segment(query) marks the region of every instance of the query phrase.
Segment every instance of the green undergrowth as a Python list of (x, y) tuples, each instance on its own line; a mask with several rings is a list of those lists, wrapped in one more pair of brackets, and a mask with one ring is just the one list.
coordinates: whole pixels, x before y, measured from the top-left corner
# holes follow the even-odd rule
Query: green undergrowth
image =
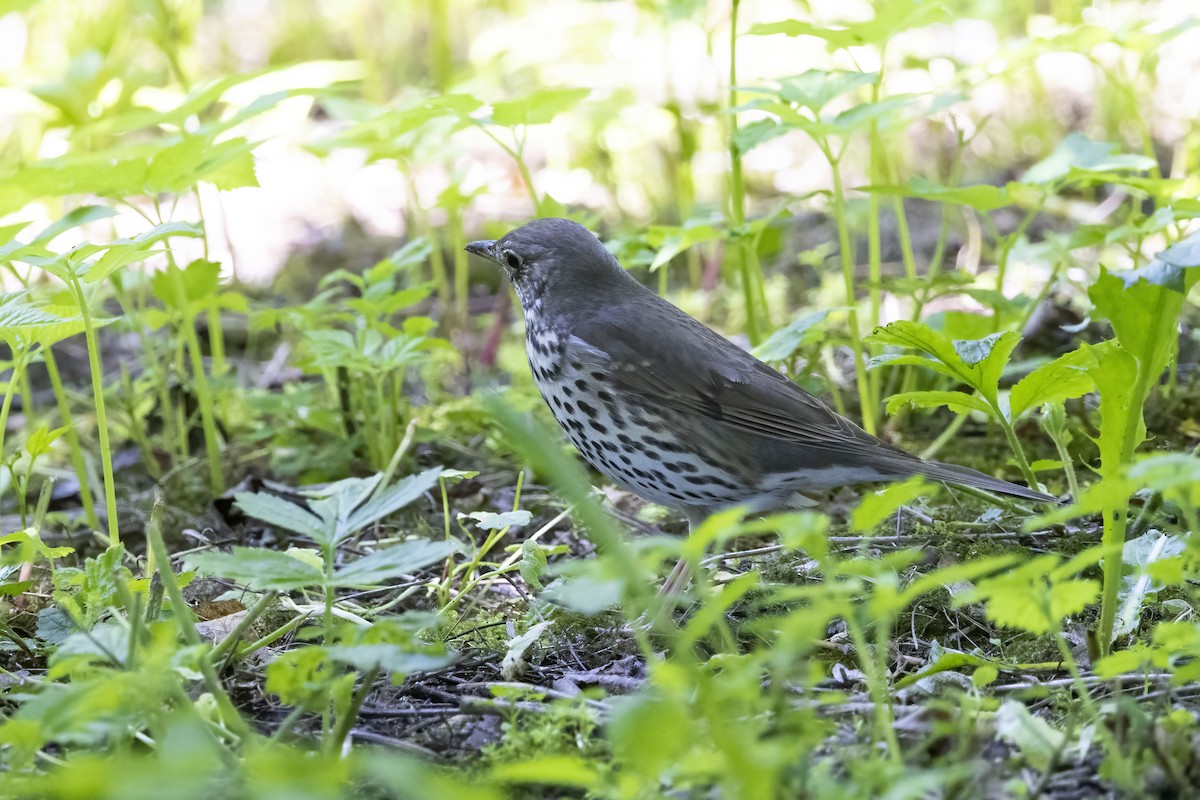
[[(0, 148), (0, 797), (760, 798), (1194, 796), (1200, 783), (1200, 569), (1196, 281), (1200, 280), (1200, 127), (1173, 105), (1197, 22), (1157, 2), (1010, 4), (892, 0), (845, 19), (740, 3), (317, 3), (65, 2), (0, 4), (4, 117)], [(872, 431), (914, 452), (1045, 490), (1059, 502), (1040, 504), (912, 479), (889, 486), (844, 487), (789, 511), (722, 510), (696, 529), (587, 473), (553, 424), (530, 378), (508, 288), (462, 247), (534, 216), (566, 216), (590, 226), (635, 275)], [(634, 75), (620, 65), (652, 46), (674, 54)], [(691, 576), (676, 594), (659, 590), (680, 560)]]

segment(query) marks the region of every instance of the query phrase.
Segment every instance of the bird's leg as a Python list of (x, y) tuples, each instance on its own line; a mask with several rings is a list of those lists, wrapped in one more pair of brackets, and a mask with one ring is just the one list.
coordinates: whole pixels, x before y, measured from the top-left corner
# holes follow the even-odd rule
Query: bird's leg
[[(660, 596), (673, 599), (681, 595), (686, 588), (690, 578), (690, 568), (686, 559), (681, 558), (673, 568), (659, 592)], [(690, 536), (708, 516), (707, 510), (701, 509), (688, 509), (685, 511), (688, 521), (688, 535)]]
[(659, 592), (660, 596), (671, 599), (675, 599), (683, 593), (690, 579), (690, 569), (686, 559), (680, 559), (673, 568)]

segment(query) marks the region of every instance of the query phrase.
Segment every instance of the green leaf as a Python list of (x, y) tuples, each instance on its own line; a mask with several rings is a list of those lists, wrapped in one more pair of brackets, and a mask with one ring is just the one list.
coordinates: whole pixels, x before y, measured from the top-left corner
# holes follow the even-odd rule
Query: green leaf
[(384, 581), (413, 573), (444, 559), (461, 549), (457, 543), (449, 541), (410, 540), (364, 556), (335, 572), (333, 585), (343, 587), (370, 587), (379, 585)]
[(832, 100), (855, 89), (872, 84), (878, 79), (878, 72), (840, 71), (829, 71), (814, 69), (796, 76), (781, 79), (779, 83), (778, 96), (786, 102), (808, 108), (817, 113)]
[(791, 359), (802, 347), (817, 342), (823, 329), (822, 324), (830, 313), (845, 310), (845, 307), (821, 309), (799, 317), (773, 333), (752, 351), (755, 356), (764, 361), (785, 361)]
[(1013, 386), (1009, 395), (1010, 421), (1016, 421), (1032, 408), (1048, 403), (1060, 403), (1064, 400), (1079, 397), (1094, 389), (1094, 382), (1088, 372), (1090, 358), (1084, 350), (1077, 349), (1037, 368), (1024, 377)]
[(1020, 334), (1014, 331), (999, 333), (977, 340), (951, 340), (921, 323), (898, 321), (875, 330), (865, 341), (923, 351), (934, 360), (908, 356), (887, 356), (871, 359), (870, 367), (886, 364), (919, 364), (959, 380), (977, 391), (993, 406), (998, 403), (998, 381), (1012, 351), (1020, 339)]
[(1074, 170), (1093, 171), (1139, 171), (1152, 169), (1155, 165), (1154, 159), (1141, 155), (1119, 154), (1116, 145), (1103, 142), (1096, 142), (1079, 133), (1072, 133), (1058, 145), (1051, 154), (1028, 169), (1021, 178), (1022, 182), (1032, 184), (1045, 184), (1065, 178)]
[(893, 0), (887, 3), (875, 4), (875, 17), (867, 21), (837, 24), (816, 24), (794, 19), (755, 25), (747, 32), (752, 35), (783, 34), (792, 37), (809, 36), (822, 39), (835, 49), (877, 44), (887, 41), (899, 32), (910, 28), (923, 26), (945, 18), (948, 13), (943, 4), (911, 0)]
[(40, 232), (30, 244), (49, 244), (52, 240), (65, 231), (93, 222), (118, 215), (116, 210), (106, 206), (92, 205), (85, 205), (76, 208)]
[(732, 138), (732, 144), (740, 155), (744, 155), (752, 150), (760, 144), (787, 133), (790, 128), (772, 119), (760, 119), (738, 127)]
[(98, 283), (125, 266), (145, 259), (153, 254), (153, 245), (173, 237), (180, 236), (193, 238), (204, 236), (203, 225), (184, 222), (168, 222), (156, 226), (134, 237), (119, 239), (105, 246), (107, 253), (83, 272), (83, 279), (90, 283)]
[(1105, 478), (1117, 478), (1125, 464), (1125, 432), (1131, 415), (1137, 415), (1134, 433), (1134, 445), (1145, 439), (1145, 428), (1140, 400), (1135, 404), (1132, 396), (1138, 373), (1137, 360), (1116, 343), (1109, 341), (1096, 346), (1082, 345), (1081, 349), (1088, 353), (1091, 361), (1088, 370), (1100, 394), (1100, 435), (1098, 441), (1101, 456), (1100, 475)]
[(310, 511), (294, 503), (271, 494), (261, 493), (236, 493), (235, 504), (243, 513), (277, 527), (303, 535), (315, 541), (324, 541), (331, 533), (320, 519)]
[(259, 590), (270, 590), (285, 591), (318, 586), (323, 583), (323, 572), (308, 562), (279, 551), (239, 546), (235, 546), (230, 553), (206, 552), (191, 554), (184, 558), (188, 567), (203, 574), (220, 577)]
[(597, 575), (585, 573), (581, 575), (560, 579), (548, 585), (541, 597), (546, 600), (590, 616), (614, 607), (620, 602), (622, 590), (622, 581), (615, 578), (604, 578)]
[(1050, 769), (1056, 755), (1063, 747), (1065, 735), (1053, 728), (1041, 718), (1033, 716), (1022, 702), (1009, 698), (1003, 702), (995, 717), (996, 727), (999, 738), (1017, 747), (1027, 762), (1036, 769), (1045, 772)]
[(491, 122), (506, 127), (514, 127), (520, 125), (533, 125), (549, 123), (558, 115), (572, 108), (590, 94), (590, 90), (585, 88), (577, 89), (542, 89), (520, 97), (494, 103), (492, 109)]
[(1060, 627), (1066, 616), (1080, 612), (1094, 601), (1099, 591), (1099, 582), (1088, 579), (1071, 579), (1056, 575), (1058, 556), (1049, 555), (1036, 558), (1022, 566), (997, 576), (982, 580), (971, 590), (955, 598), (956, 607), (971, 602), (985, 602), (987, 617), (997, 624), (1015, 628), (1037, 635), (1042, 635)]
[(544, 586), (543, 580), (548, 568), (548, 561), (545, 549), (534, 541), (526, 540), (521, 545), (520, 552), (521, 556), (517, 566), (522, 579), (536, 591), (541, 591)]
[(1185, 552), (1186, 543), (1182, 537), (1164, 534), (1154, 529), (1135, 539), (1125, 542), (1122, 557), (1123, 564), (1132, 570), (1122, 577), (1121, 599), (1112, 638), (1131, 634), (1139, 624), (1139, 614), (1148, 597), (1162, 590), (1165, 585), (1153, 580), (1152, 567), (1155, 563), (1179, 557)]
[(652, 226), (646, 234), (647, 243), (658, 250), (649, 268), (653, 272), (666, 264), (677, 255), (698, 244), (720, 240), (725, 234), (714, 225), (696, 220), (690, 220), (682, 226)]
[(49, 561), (56, 558), (61, 558), (74, 552), (73, 548), (65, 546), (57, 547), (51, 547), (45, 544), (41, 538), (39, 528), (32, 527), (6, 535), (0, 537), (0, 548), (7, 544), (16, 546), (3, 551), (1, 563), (8, 564), (31, 563), (40, 558)]
[(994, 414), (993, 409), (980, 397), (960, 391), (943, 391), (929, 390), (899, 393), (888, 397), (886, 408), (887, 414), (895, 414), (906, 406), (923, 409), (930, 409), (944, 406), (959, 414), (977, 411), (990, 416)]
[(523, 510), (518, 510), (499, 513), (491, 512), (473, 512), (463, 516), (475, 520), (477, 527), (483, 530), (497, 530), (515, 526), (523, 526), (529, 523), (532, 517), (530, 512)]
[(350, 535), (391, 514), (412, 502), (436, 485), (441, 471), (441, 467), (433, 467), (415, 475), (408, 476), (377, 494), (348, 516), (342, 535)]
[(454, 657), (446, 653), (416, 651), (398, 644), (382, 643), (357, 643), (346, 645), (335, 645), (324, 647), (325, 652), (332, 661), (349, 665), (361, 672), (367, 672), (374, 669), (381, 669), (390, 672), (394, 679), (420, 672), (424, 672), (441, 669), (453, 663)]
[(582, 789), (590, 788), (600, 784), (600, 775), (588, 761), (580, 757), (565, 755), (545, 755), (517, 761), (505, 761), (492, 768), (488, 776), (494, 781), (502, 783), (529, 784), (546, 784), (558, 787), (578, 787)]
[(500, 665), (501, 675), (505, 680), (511, 681), (521, 676), (526, 670), (525, 654), (529, 649), (551, 625), (551, 621), (544, 621), (533, 625), (524, 633), (516, 636), (508, 642), (507, 649)]
[(981, 212), (989, 212), (1015, 203), (1017, 200), (1008, 187), (1000, 187), (982, 184), (958, 187), (944, 186), (920, 177), (914, 177), (904, 184), (892, 185), (875, 185), (859, 187), (860, 191), (917, 198), (935, 202), (966, 206)]
[(622, 772), (628, 770), (653, 786), (692, 746), (696, 728), (688, 713), (688, 704), (684, 699), (665, 694), (656, 688), (637, 692), (633, 696), (613, 698), (610, 718), (607, 726), (615, 760)]
[(869, 532), (905, 505), (919, 497), (936, 494), (939, 487), (929, 483), (919, 476), (915, 476), (902, 482), (893, 484), (883, 489), (865, 495), (850, 516), (850, 524), (854, 530), (865, 533)]
[[(202, 259), (197, 259), (182, 270), (172, 264), (154, 274), (150, 280), (153, 295), (168, 308), (180, 311), (195, 304), (201, 305), (216, 292), (219, 286), (220, 264)], [(176, 280), (182, 281), (182, 299), (176, 289)]]

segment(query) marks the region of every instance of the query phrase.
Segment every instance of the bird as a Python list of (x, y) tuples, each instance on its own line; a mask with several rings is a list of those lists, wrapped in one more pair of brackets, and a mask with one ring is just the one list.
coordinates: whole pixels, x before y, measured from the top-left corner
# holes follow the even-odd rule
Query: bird
[(584, 459), (613, 482), (649, 501), (683, 512), (691, 529), (716, 511), (739, 504), (763, 512), (792, 506), (804, 495), (853, 484), (898, 481), (915, 475), (1040, 502), (1057, 502), (1050, 495), (960, 466), (921, 459), (870, 434), (752, 354), (671, 304), (635, 279), (585, 226), (563, 218), (538, 218), (495, 240), (472, 241), (464, 249), (499, 265), (512, 283), (525, 315), (527, 356), (534, 380), (553, 416)]

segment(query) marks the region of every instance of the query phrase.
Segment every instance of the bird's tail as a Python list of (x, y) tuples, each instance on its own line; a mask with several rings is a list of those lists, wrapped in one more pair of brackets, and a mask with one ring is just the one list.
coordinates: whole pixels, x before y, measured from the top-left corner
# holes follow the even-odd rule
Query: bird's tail
[(999, 479), (971, 469), (955, 465), (932, 461), (923, 463), (916, 471), (936, 480), (960, 484), (1002, 494), (1015, 496), (1029, 500), (1052, 503), (1057, 502), (1056, 498), (1030, 488)]

